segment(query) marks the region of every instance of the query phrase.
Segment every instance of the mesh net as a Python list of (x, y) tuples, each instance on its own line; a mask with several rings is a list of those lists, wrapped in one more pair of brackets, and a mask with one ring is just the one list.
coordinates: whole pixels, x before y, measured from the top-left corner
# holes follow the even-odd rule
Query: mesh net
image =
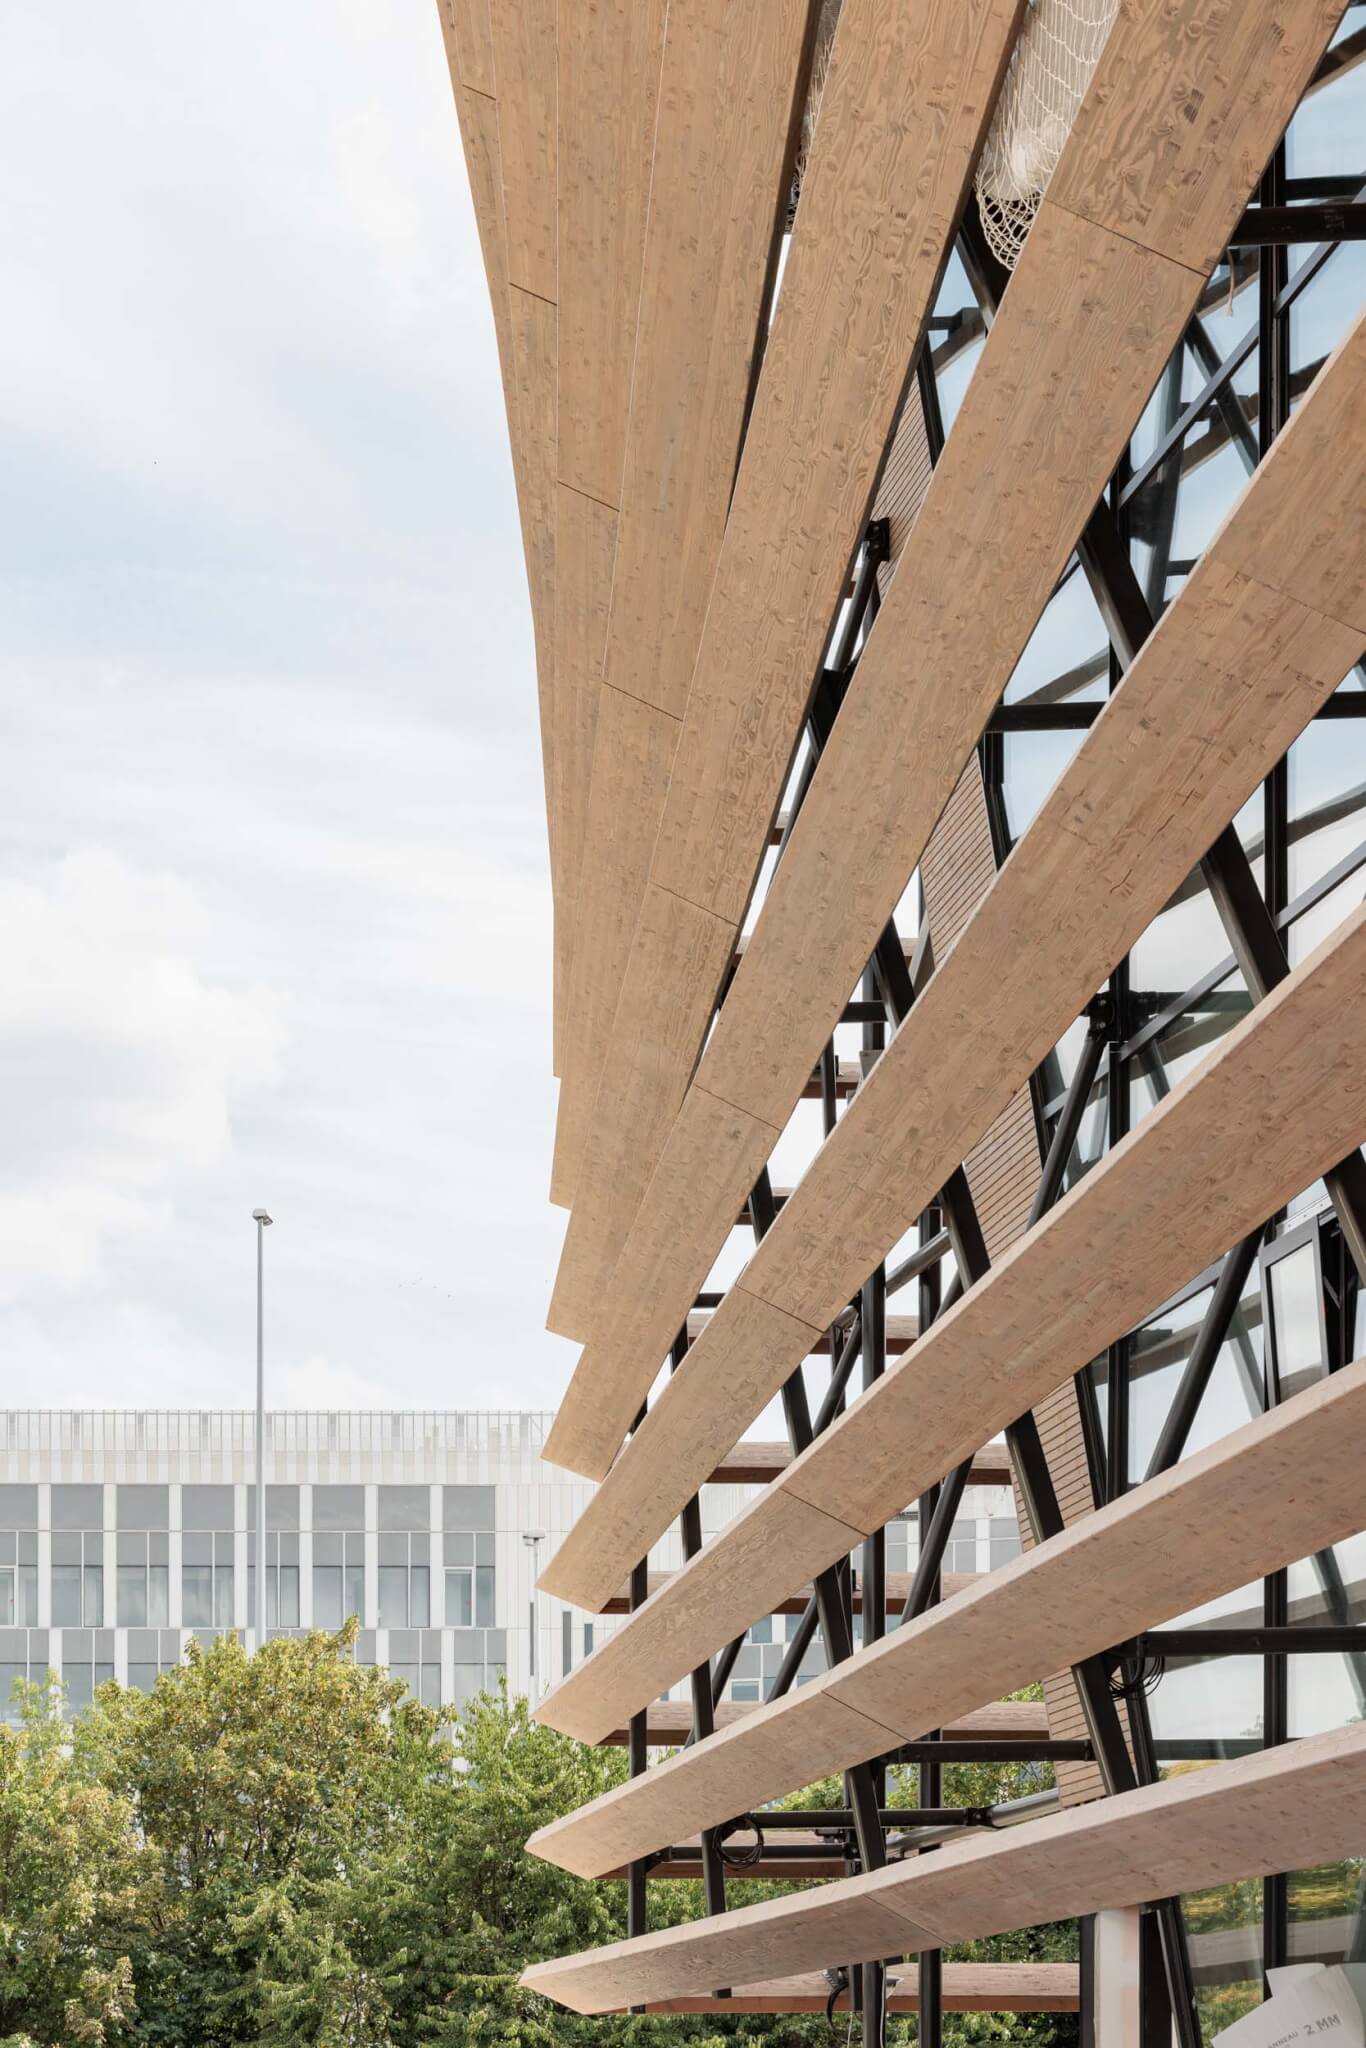
[(977, 170), (976, 187), (985, 233), (996, 256), (1012, 270), (1090, 81), (1120, 0), (1033, 0), (1017, 42)]

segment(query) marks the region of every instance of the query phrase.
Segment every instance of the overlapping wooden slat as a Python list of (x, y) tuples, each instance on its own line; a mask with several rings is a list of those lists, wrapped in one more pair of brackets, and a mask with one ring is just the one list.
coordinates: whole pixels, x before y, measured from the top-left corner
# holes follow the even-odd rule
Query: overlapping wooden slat
[[(956, 1719), (942, 1728), (941, 1735), (946, 1741), (979, 1743), (1044, 1741), (1048, 1736), (1048, 1725), (1042, 1702), (1013, 1700), (994, 1702)], [(689, 1700), (658, 1700), (647, 1709), (647, 1741), (654, 1746), (680, 1747), (688, 1740), (692, 1726), (692, 1708)], [(762, 1710), (759, 1703), (722, 1699), (715, 1707), (715, 1724), (720, 1731)], [(601, 1737), (601, 1746), (626, 1747), (629, 1734), (624, 1724)]]
[(979, 1837), (877, 1872), (529, 1968), (521, 1982), (577, 2012), (595, 2012), (731, 1985), (760, 1982), (787, 1971), (924, 1951), (1011, 1929), (1358, 1855), (1366, 1835), (1366, 1726), (1357, 1725), (1186, 1774), (994, 1836)]
[[(790, 1694), (533, 1835), (531, 1852), (588, 1877), (755, 1808), (757, 1804), (909, 1741), (979, 1704), (993, 1690), (1033, 1683), (1046, 1671), (1069, 1666), (1356, 1532), (1361, 1518), (1359, 1443), (1366, 1416), (1366, 1361), (1359, 1361), (1098, 1511)], [(1249, 1502), (1275, 1501), (1275, 1514), (1250, 1513)]]
[[(888, 1613), (899, 1612), (910, 1589), (912, 1574), (894, 1571), (886, 1573), (885, 1606)], [(787, 1588), (772, 1609), (773, 1613), (800, 1614), (808, 1603), (813, 1588), (808, 1585)], [(672, 1585), (679, 1575), (674, 1569), (652, 1569), (648, 1574), (647, 1594), (654, 1594)], [(951, 1594), (975, 1582), (980, 1575), (975, 1572), (945, 1572), (943, 1579), (945, 1594)], [(627, 1613), (632, 1608), (629, 1582), (621, 1586), (602, 1611), (612, 1614)], [(862, 1582), (855, 1573), (851, 1597), (852, 1612), (862, 1612)]]
[[(647, 1043), (652, 1005), (669, 1013), (676, 1060), (618, 1085), (593, 1137), (604, 1178), (603, 1200), (578, 1205), (564, 1256), (591, 1296), (605, 1286), (605, 1270), (635, 1215), (605, 1306), (549, 1441), (549, 1456), (596, 1477), (604, 1473), (735, 1210), (736, 1195), (752, 1182), (902, 888), (1200, 291), (1215, 217), (1229, 230), (1247, 193), (1245, 166), (1268, 155), (1341, 11), (1338, 0), (1300, 0), (1271, 14), (1216, 0), (1155, 11), (1132, 0), (1121, 9), (1064, 157), (1069, 205), (1043, 203), (839, 720), (691, 1089), (683, 1095), (707, 1025), (716, 983), (681, 985), (638, 942), (619, 1015)], [(751, 707), (744, 728), (713, 704), (706, 732), (680, 743), (653, 881), (716, 916), (740, 915), (763, 837), (746, 838), (762, 782), (768, 825), (809, 673), (803, 670), (781, 732)], [(690, 1177), (704, 1131), (717, 1203), (707, 1212)], [(1145, 242), (1128, 239), (1137, 200), (1115, 212), (1115, 180), (1142, 197)], [(1087, 192), (1098, 133), (1109, 153)]]
[[(910, 359), (923, 329), (1019, 12), (1017, 0), (844, 0), (777, 309), (768, 342), (685, 709), (678, 694), (687, 659), (669, 667), (667, 708), (684, 714), (666, 800), (653, 798), (660, 834), (652, 863), (616, 880), (641, 902), (605, 1060), (613, 1085), (599, 1090), (550, 1313), (550, 1327), (570, 1336), (588, 1335), (597, 1299), (693, 1066), (776, 808), (794, 736), (868, 508)], [(623, 602), (652, 603), (642, 560)], [(692, 966), (699, 924), (709, 935), (708, 973)], [(687, 618), (700, 623), (700, 600), (690, 592)], [(618, 991), (608, 988), (601, 1014), (610, 1019)], [(647, 688), (633, 660), (631, 688)]]
[[(1080, 2007), (1080, 1974), (1078, 1965), (1065, 1963), (950, 1963), (943, 1966), (941, 1992), (944, 2012), (1074, 2012)], [(779, 2014), (824, 2014), (830, 2001), (830, 1988), (822, 1973), (809, 1973), (773, 1982), (760, 1983), (721, 1995), (706, 1993), (680, 1996), (645, 2006), (646, 2012)], [(906, 1965), (891, 1973), (885, 2009), (891, 2014), (912, 2013), (919, 2010), (918, 1972)], [(833, 2009), (841, 2014), (849, 2010), (849, 1995), (842, 1992)]]
[[(1360, 321), (1330, 361), (972, 918), (694, 1348), (661, 1395), (546, 1573), (551, 1589), (586, 1606), (605, 1598), (783, 1380), (1053, 1045), (1099, 983), (1353, 663), (1366, 630), (1366, 583), (1361, 537), (1366, 528), (1366, 321)], [(1325, 1136), (1346, 1151), (1360, 1134), (1338, 1124), (1325, 1103)], [(1270, 1200), (1209, 1248), (1212, 1257), (1276, 1205)], [(1292, 594), (1302, 579), (1336, 615), (1310, 609)], [(730, 1124), (717, 1122), (709, 1168), (714, 1179), (725, 1171), (716, 1154)], [(967, 1450), (1005, 1417), (985, 1415)], [(1281, 541), (1274, 560), (1264, 544), (1269, 532)]]
[[(743, 1440), (722, 1458), (710, 1475), (711, 1482), (717, 1484), (766, 1484), (780, 1476), (790, 1463), (792, 1454), (785, 1440)], [(1004, 1442), (993, 1442), (973, 1456), (968, 1484), (976, 1486), (1008, 1486), (1011, 1480), (1011, 1468)]]
[[(556, 1070), (566, 1077), (572, 1040), (568, 1022), (574, 938), (616, 530), (651, 172), (665, 0), (606, 0), (587, 6), (568, 0), (515, 0), (538, 19), (558, 16), (556, 91), (549, 109), (557, 131), (556, 176), (539, 199), (550, 206), (553, 225), (558, 328), (557, 431), (553, 526), (566, 590), (557, 593), (554, 653), (556, 728), (556, 921), (555, 980)], [(551, 1200), (567, 1200), (560, 1178), (552, 1169)]]
[[(559, 1071), (559, 1043), (568, 985), (569, 905), (566, 898), (560, 813), (563, 760), (561, 705), (555, 687), (555, 561), (557, 428), (557, 310), (555, 302), (553, 223), (556, 177), (554, 9), (546, 0), (515, 0), (497, 10), (497, 50), (489, 0), (437, 0), (497, 336), (535, 639), (547, 826), (555, 910), (555, 1068)], [(505, 91), (501, 130), (497, 92), (500, 57)], [(551, 226), (550, 261), (543, 256), (548, 206)], [(536, 116), (549, 105), (548, 123), (538, 129)], [(504, 178), (504, 150), (517, 156)]]
[[(745, 1269), (568, 1540), (576, 1560), (602, 1562), (598, 1598), (642, 1554), (695, 1482), (773, 1395), (821, 1327), (844, 1305), (1066, 1028), (1102, 979), (1354, 661), (1366, 629), (1362, 563), (1366, 533), (1366, 391), (1366, 324), (1358, 324), (1280, 440), (1007, 864)], [(1247, 574), (1250, 559), (1293, 591), (1301, 572), (1350, 626)], [(1264, 550), (1264, 529), (1279, 530), (1285, 504), (1297, 505), (1304, 522), (1273, 562)], [(561, 1552), (550, 1571), (567, 1596), (589, 1605), (587, 1576)]]
[[(646, 1606), (542, 1704), (546, 1719), (590, 1726), (632, 1711), (750, 1623), (795, 1576), (816, 1572), (962, 1459), (985, 1424), (1002, 1423), (1052, 1389), (1183, 1281), (1341, 1156), (1366, 1130), (1366, 1082), (1346, 1077), (1366, 1041), (1366, 1025), (1353, 1007), (1366, 995), (1366, 940), (1359, 911), (1150, 1115), (895, 1367), (689, 1565), (678, 1581)], [(596, 1575), (575, 1531), (564, 1571), (553, 1561), (547, 1576), (586, 1589)], [(635, 1541), (635, 1530), (610, 1521), (595, 1532), (602, 1544)]]
[[(602, 683), (606, 691), (594, 744), (569, 1003), (569, 1030), (556, 1136), (553, 1193), (562, 1201), (572, 1193), (595, 1102), (619, 987), (655, 838), (729, 498), (786, 182), (811, 0), (780, 0), (761, 8), (737, 8), (727, 0), (691, 0), (670, 10), (665, 42), (625, 458), (595, 488), (622, 511)], [(594, 389), (598, 364), (590, 355), (577, 372)]]

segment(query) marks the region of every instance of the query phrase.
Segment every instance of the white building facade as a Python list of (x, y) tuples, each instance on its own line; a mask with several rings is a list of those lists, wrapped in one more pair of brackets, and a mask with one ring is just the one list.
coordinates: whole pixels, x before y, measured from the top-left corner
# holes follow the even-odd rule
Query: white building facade
[[(357, 1660), (386, 1667), (429, 1704), (459, 1704), (506, 1675), (511, 1690), (535, 1696), (581, 1660), (615, 1626), (612, 1617), (585, 1615), (533, 1590), (537, 1574), (584, 1508), (593, 1485), (541, 1461), (551, 1415), (538, 1412), (327, 1412), (280, 1412), (267, 1417), (267, 1631), (300, 1634), (358, 1616)], [(249, 1628), (254, 1609), (254, 1417), (246, 1411), (0, 1410), (0, 1712), (9, 1712), (13, 1679), (59, 1674), (77, 1711), (105, 1678), (144, 1687), (182, 1658), (188, 1639)], [(1005, 1488), (972, 1488), (967, 1494), (948, 1562), (950, 1570), (985, 1570), (1016, 1548), (1013, 1508)], [(759, 1698), (797, 1618), (781, 1615), (756, 1625), (730, 1679), (733, 1697)], [(705, 1534), (725, 1525), (755, 1489), (713, 1485), (703, 1492)], [(677, 1566), (676, 1536), (651, 1556), (655, 1566)], [(893, 1570), (915, 1558), (914, 1524), (908, 1524), (904, 1557), (888, 1552)], [(817, 1644), (802, 1675), (822, 1668)]]

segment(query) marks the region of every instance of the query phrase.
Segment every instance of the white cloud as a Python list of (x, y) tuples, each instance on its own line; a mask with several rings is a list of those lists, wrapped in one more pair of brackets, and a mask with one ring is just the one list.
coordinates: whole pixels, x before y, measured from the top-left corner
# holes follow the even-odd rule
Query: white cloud
[(228, 989), (211, 976), (214, 928), (192, 888), (172, 877), (141, 871), (110, 851), (90, 847), (71, 852), (39, 876), (0, 881), (0, 944), (7, 968), (0, 986), (0, 1102), (7, 1138), (0, 1178), (0, 1292), (11, 1299), (46, 1281), (69, 1288), (99, 1273), (107, 1239), (169, 1227), (173, 1186), (184, 1174), (218, 1165), (230, 1149), (233, 1102), (277, 1077), (284, 1043), (284, 1004), (263, 985)]
[(301, 1364), (288, 1367), (284, 1374), (283, 1398), (270, 1394), (271, 1408), (381, 1410), (395, 1406), (394, 1390), (375, 1378), (348, 1367), (333, 1364), (323, 1355), (305, 1358)]

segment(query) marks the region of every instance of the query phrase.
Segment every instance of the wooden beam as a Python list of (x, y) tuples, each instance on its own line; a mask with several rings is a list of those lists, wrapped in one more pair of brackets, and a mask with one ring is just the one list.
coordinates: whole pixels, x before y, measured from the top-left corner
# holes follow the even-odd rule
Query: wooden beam
[[(1097, 986), (1354, 662), (1366, 630), (1366, 588), (1359, 541), (1366, 513), (1366, 318), (1362, 318), (1321, 375), (978, 908), (710, 1323), (682, 1373), (667, 1385), (549, 1569), (562, 1595), (586, 1606), (607, 1595), (803, 1356), (813, 1333), (835, 1317), (1065, 1030)], [(1315, 1139), (1328, 1149), (1306, 1181), (1356, 1143), (1359, 1133), (1325, 1098)], [(708, 1153), (712, 1185), (724, 1175), (726, 1133), (744, 1130), (740, 1112), (728, 1112)], [(1209, 1247), (1212, 1257), (1277, 1206), (1271, 1199)], [(1302, 582), (1332, 615), (1291, 595)], [(974, 1443), (1008, 1416), (981, 1416)], [(693, 1187), (689, 1220), (701, 1209), (710, 1189)], [(1205, 1141), (1217, 1152), (1232, 1136), (1215, 1128)]]
[[(709, 1476), (711, 1484), (766, 1484), (781, 1476), (791, 1463), (791, 1453), (785, 1440), (747, 1440), (739, 1443), (719, 1461)], [(1010, 1486), (1012, 1478), (1010, 1462), (1004, 1442), (998, 1441), (987, 1445), (973, 1457), (968, 1484), (983, 1487)]]
[(1016, 1928), (1358, 1855), (1366, 1833), (1366, 1725), (1359, 1724), (1176, 1777), (993, 1836), (978, 1837), (873, 1873), (530, 1967), (521, 1983), (575, 2011), (588, 2013), (771, 1979), (775, 1973), (926, 1951)]
[[(1068, 207), (1045, 200), (1004, 299), (838, 721), (694, 1080), (715, 989), (683, 985), (650, 956), (636, 958), (622, 1008), (639, 1043), (651, 1043), (651, 1005), (669, 1012), (677, 1061), (624, 1080), (603, 1103), (590, 1151), (602, 1183), (588, 1173), (560, 1268), (605, 1301), (548, 1443), (554, 1461), (602, 1477), (729, 1222), (720, 1208), (707, 1212), (683, 1179), (718, 1100), (727, 1106), (728, 1154), (713, 1153), (714, 1188), (751, 1185), (899, 896), (1203, 285), (1207, 217), (1232, 225), (1246, 196), (1245, 163), (1269, 154), (1329, 38), (1341, 5), (1305, 0), (1270, 15), (1216, 0), (1194, 0), (1177, 11), (1122, 7), (1063, 157), (1095, 171), (1068, 170)], [(651, 881), (670, 897), (739, 921), (781, 787), (814, 667), (789, 662), (781, 686), (762, 696), (762, 671), (733, 660), (739, 627), (714, 600), (710, 617), (730, 645), (724, 692), (756, 691), (743, 713), (693, 692), (707, 723), (680, 743)], [(1145, 245), (1110, 225), (1116, 181), (1144, 195)], [(553, 1325), (581, 1335), (582, 1314)]]
[[(634, 350), (634, 377), (620, 395), (630, 401), (629, 435), (611, 478), (583, 486), (622, 508), (604, 668), (605, 698), (593, 760), (556, 1146), (555, 1187), (572, 1192), (585, 1146), (645, 877), (648, 871), (730, 496), (791, 168), (792, 133), (806, 83), (802, 55), (813, 10), (811, 0), (780, 0), (760, 8), (737, 8), (727, 0), (697, 0), (669, 11), (660, 84), (652, 186)], [(595, 387), (599, 365), (590, 354), (575, 373)]]
[[(982, 1704), (992, 1692), (1024, 1686), (1357, 1532), (1362, 1507), (1352, 1468), (1366, 1416), (1366, 1360), (1359, 1360), (963, 1590), (805, 1685), (532, 1836), (531, 1852), (589, 1877), (907, 1742)], [(627, 1711), (640, 1685), (594, 1686), (589, 1663), (577, 1700), (557, 1705), (553, 1694), (540, 1718), (592, 1733), (596, 1714)], [(1246, 1503), (1274, 1499), (1277, 1513), (1249, 1517)]]
[[(1062, 2012), (1080, 2009), (1079, 1965), (1068, 1963), (948, 1963), (942, 1970), (942, 2005), (946, 2012)], [(724, 1996), (707, 1992), (646, 2004), (646, 2012), (728, 2014), (824, 2014), (830, 1999), (830, 1988), (822, 1973), (809, 1973), (741, 1988)], [(918, 2012), (918, 1973), (913, 1966), (899, 1966), (888, 1975), (887, 2011), (894, 2014)], [(840, 1993), (833, 2011), (848, 2013), (848, 1993)]]
[[(886, 1576), (886, 1608), (889, 1613), (899, 1612), (910, 1589), (912, 1574), (903, 1572), (888, 1572)], [(812, 1592), (811, 1585), (786, 1588), (770, 1611), (776, 1614), (799, 1614), (804, 1611)], [(671, 1586), (681, 1574), (675, 1569), (651, 1569), (648, 1574), (648, 1593), (653, 1594)], [(628, 1614), (631, 1610), (630, 1587), (628, 1582), (622, 1585), (601, 1611), (610, 1614)], [(947, 1572), (942, 1576), (946, 1593), (956, 1592), (975, 1582), (981, 1575), (975, 1572)], [(862, 1612), (862, 1588), (856, 1573), (852, 1593), (852, 1612)]]
[[(1019, 0), (844, 0), (795, 226), (709, 598), (702, 585), (715, 542), (718, 484), (691, 500), (708, 525), (689, 555), (688, 623), (701, 637), (694, 668), (686, 645), (668, 666), (658, 708), (681, 722), (670, 782), (640, 793), (660, 834), (650, 865), (617, 870), (612, 885), (639, 915), (635, 942), (613, 958), (595, 1009), (604, 1068), (628, 1079), (598, 1093), (550, 1314), (551, 1328), (581, 1339), (700, 1049), (720, 975), (678, 975), (680, 940), (701, 914), (714, 926), (721, 949), (737, 930), (777, 804), (803, 707), (864, 525), (909, 363), (925, 326), (1020, 11)], [(622, 603), (657, 605), (674, 565), (656, 556), (657, 537), (645, 534)], [(621, 683), (644, 693), (652, 624), (642, 612), (622, 650)], [(725, 10), (743, 34), (771, 10)]]
[[(645, 1607), (541, 1705), (545, 1719), (579, 1733), (625, 1716), (763, 1613), (780, 1587), (823, 1568), (966, 1456), (984, 1427), (1004, 1423), (1053, 1389), (1179, 1285), (1337, 1160), (1366, 1128), (1366, 1078), (1350, 1079), (1366, 1047), (1366, 911), (1358, 911), (1147, 1117), (887, 1374), (689, 1564), (677, 1582)], [(580, 1547), (585, 1515), (544, 1575), (562, 1599), (597, 1589), (594, 1561)], [(586, 1535), (608, 1545), (622, 1533), (620, 1508)], [(639, 1555), (634, 1529), (626, 1530), (622, 1547)]]
[[(981, 1743), (987, 1755), (992, 1742), (1040, 1742), (1049, 1738), (1045, 1707), (1040, 1701), (998, 1701), (973, 1710), (941, 1728), (944, 1740)], [(654, 1701), (647, 1710), (647, 1740), (652, 1746), (681, 1747), (687, 1740), (692, 1728), (691, 1702), (685, 1699)], [(715, 1708), (716, 1728), (721, 1731), (763, 1710), (761, 1703), (722, 1699)], [(624, 1724), (602, 1736), (600, 1746), (626, 1747), (629, 1735)]]

